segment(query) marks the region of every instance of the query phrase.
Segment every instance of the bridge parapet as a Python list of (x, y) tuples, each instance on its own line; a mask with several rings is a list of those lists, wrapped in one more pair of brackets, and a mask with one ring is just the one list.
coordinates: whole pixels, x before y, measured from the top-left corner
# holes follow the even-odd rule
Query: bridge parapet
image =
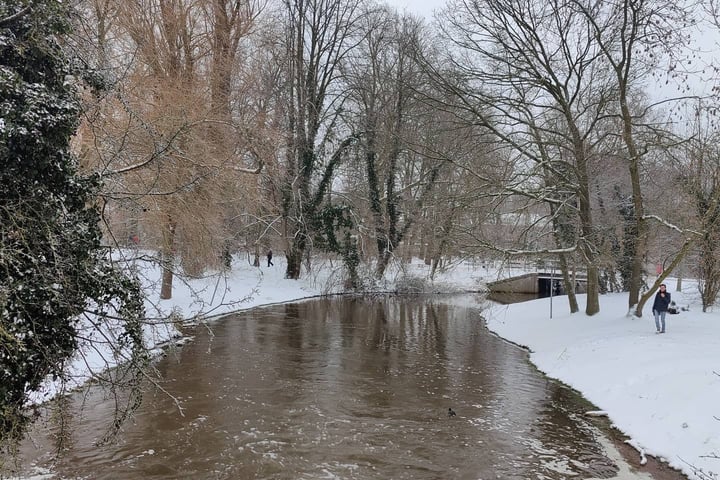
[[(556, 295), (564, 294), (561, 276), (557, 273), (545, 272), (532, 272), (511, 277), (487, 283), (488, 288), (491, 292), (535, 294), (541, 297), (545, 296), (549, 296), (551, 292)], [(576, 292), (581, 293), (585, 292), (587, 283), (587, 276), (579, 276), (575, 275), (576, 287)]]

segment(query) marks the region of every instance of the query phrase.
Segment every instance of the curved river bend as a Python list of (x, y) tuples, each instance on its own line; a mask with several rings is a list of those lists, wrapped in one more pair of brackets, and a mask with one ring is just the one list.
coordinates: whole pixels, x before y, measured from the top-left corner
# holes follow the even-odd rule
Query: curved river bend
[[(164, 379), (163, 387), (181, 402), (183, 416), (171, 397), (149, 386), (142, 406), (125, 426), (117, 442), (99, 447), (95, 445), (112, 418), (114, 403), (97, 389), (71, 397), (76, 413), (84, 403), (83, 413), (67, 419), (70, 445), (57, 457), (53, 437), (58, 427), (51, 421), (33, 435), (35, 444), (23, 446), (25, 458), (35, 458), (34, 464), (51, 468), (57, 478), (124, 479), (518, 479), (613, 478), (619, 469), (595, 438), (600, 434), (581, 414), (590, 407), (567, 388), (542, 376), (530, 363), (526, 352), (490, 334), (476, 311), (433, 298), (387, 298), (371, 299), (335, 298), (256, 309), (195, 329), (195, 340), (170, 352), (157, 366)], [(449, 407), (458, 415), (448, 417)]]

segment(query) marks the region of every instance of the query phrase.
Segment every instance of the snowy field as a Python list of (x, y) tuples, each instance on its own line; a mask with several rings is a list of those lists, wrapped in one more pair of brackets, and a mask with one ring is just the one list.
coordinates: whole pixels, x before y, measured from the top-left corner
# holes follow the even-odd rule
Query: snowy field
[[(489, 328), (499, 335), (530, 350), (530, 357), (540, 370), (578, 390), (606, 414), (617, 428), (629, 436), (639, 455), (649, 454), (659, 457), (694, 479), (716, 479), (720, 470), (720, 318), (720, 313), (701, 313), (696, 285), (686, 281), (683, 292), (674, 292), (675, 280), (667, 280), (669, 290), (679, 305), (689, 305), (689, 311), (667, 316), (667, 333), (658, 335), (648, 306), (642, 319), (627, 316), (627, 294), (601, 295), (601, 312), (590, 318), (579, 312), (570, 316), (566, 296), (553, 297), (553, 314), (550, 320), (550, 298), (497, 307), (485, 312)], [(230, 272), (186, 282), (176, 277), (172, 300), (159, 300), (159, 269), (138, 260), (136, 267), (141, 274), (147, 294), (146, 308), (151, 319), (146, 328), (147, 343), (158, 347), (178, 337), (176, 328), (164, 319), (172, 313), (177, 321), (206, 321), (233, 311), (340, 292), (342, 283), (340, 263), (334, 262), (314, 263), (313, 272), (296, 281), (284, 279), (285, 261), (279, 257), (273, 259), (275, 266), (255, 268), (249, 265), (246, 258), (236, 259)], [(429, 280), (427, 266), (417, 260), (409, 265), (389, 268), (384, 280), (373, 285), (376, 289), (390, 291), (421, 285), (429, 292), (482, 291), (486, 282), (524, 272), (523, 266), (499, 271), (491, 265), (461, 263)], [(109, 351), (86, 350), (73, 366), (75, 383), (88, 380), (88, 365), (97, 370), (115, 361)], [(57, 393), (55, 384), (48, 384), (37, 402)], [(585, 298), (581, 295), (579, 299), (582, 311)]]
[[(627, 294), (610, 294), (601, 296), (601, 313), (589, 318), (582, 313), (571, 314), (565, 297), (553, 298), (553, 319), (549, 318), (550, 299), (541, 299), (508, 306), (499, 306), (485, 313), (490, 329), (506, 339), (530, 348), (530, 359), (541, 371), (573, 387), (606, 413), (616, 427), (630, 437), (631, 444), (639, 449), (639, 454), (650, 454), (662, 459), (691, 478), (720, 478), (720, 377), (720, 313), (702, 313), (695, 283), (684, 282), (683, 292), (674, 292), (676, 280), (670, 279), (666, 282), (676, 304), (690, 306), (690, 310), (666, 317), (666, 334), (656, 334), (650, 306), (646, 306), (643, 318), (627, 317)], [(582, 310), (584, 295), (579, 297)]]

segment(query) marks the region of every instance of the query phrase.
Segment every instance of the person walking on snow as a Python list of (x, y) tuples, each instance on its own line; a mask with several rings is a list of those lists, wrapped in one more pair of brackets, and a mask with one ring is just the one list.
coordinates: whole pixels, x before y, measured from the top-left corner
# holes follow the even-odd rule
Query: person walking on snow
[(653, 313), (655, 321), (657, 333), (665, 333), (665, 326), (666, 328), (665, 317), (671, 301), (671, 297), (670, 293), (666, 291), (666, 284), (661, 284), (654, 300), (653, 307)]
[(267, 267), (274, 266), (274, 265), (272, 262), (272, 250), (268, 250), (267, 255)]

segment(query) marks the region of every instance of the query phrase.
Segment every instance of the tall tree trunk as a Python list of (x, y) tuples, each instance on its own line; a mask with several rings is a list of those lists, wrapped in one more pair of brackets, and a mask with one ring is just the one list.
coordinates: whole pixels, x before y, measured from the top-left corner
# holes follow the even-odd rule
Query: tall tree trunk
[(599, 303), (599, 286), (598, 269), (595, 254), (593, 250), (594, 246), (592, 240), (594, 237), (594, 230), (590, 211), (589, 198), (589, 193), (586, 189), (581, 187), (580, 210), (580, 215), (582, 238), (580, 244), (580, 251), (586, 267), (587, 277), (587, 296), (585, 313), (588, 315), (593, 315), (599, 312), (600, 308)]
[(570, 311), (571, 313), (575, 313), (579, 311), (579, 305), (578, 305), (575, 285), (570, 275), (569, 266), (567, 260), (567, 256), (563, 254), (559, 254), (559, 261), (562, 274), (564, 288), (566, 293), (567, 293)]
[(642, 197), (642, 193), (639, 164), (639, 153), (632, 134), (632, 118), (627, 104), (627, 100), (621, 88), (621, 108), (623, 120), (623, 139), (627, 149), (629, 160), (629, 166), (636, 230), (636, 237), (634, 255), (632, 261), (628, 303), (629, 309), (636, 305), (641, 313), (642, 306), (638, 304), (643, 281), (644, 265), (647, 249), (647, 238), (648, 230), (647, 223), (644, 217), (644, 203)]
[(377, 278), (382, 277), (391, 257), (394, 251), (399, 245), (411, 220), (406, 219), (405, 228), (401, 230), (399, 225), (400, 219), (397, 194), (395, 190), (398, 163), (402, 148), (401, 143), (402, 130), (406, 115), (406, 95), (403, 87), (406, 57), (401, 51), (398, 58), (396, 78), (396, 99), (394, 107), (394, 116), (392, 141), (388, 161), (388, 169), (385, 187), (387, 220), (387, 230), (384, 249), (380, 254), (377, 271)]
[(585, 314), (594, 315), (600, 311), (599, 300), (599, 281), (597, 260), (595, 252), (596, 242), (595, 227), (592, 220), (588, 168), (588, 161), (585, 143), (573, 119), (569, 113), (569, 109), (566, 109), (566, 115), (572, 136), (575, 162), (575, 167), (577, 171), (579, 214), (581, 229), (581, 238), (579, 243), (580, 251), (587, 274), (587, 293)]
[(285, 278), (296, 280), (300, 278), (304, 253), (304, 246), (299, 244), (299, 243), (296, 239), (292, 239), (286, 255), (287, 264), (286, 269)]
[(365, 160), (368, 186), (369, 204), (373, 220), (378, 258), (377, 272), (379, 277), (384, 273), (385, 266), (382, 260), (389, 246), (388, 237), (385, 227), (385, 223), (380, 195), (379, 178), (376, 163), (377, 156), (376, 149), (376, 127), (374, 117), (374, 112), (369, 111), (367, 115), (367, 133), (365, 136)]
[(442, 258), (443, 253), (445, 253), (452, 230), (453, 221), (455, 217), (455, 208), (453, 205), (448, 212), (444, 212), (445, 216), (442, 227), (439, 239), (435, 239), (436, 246), (433, 257), (430, 275), (430, 280), (434, 279), (435, 274)]
[(258, 244), (257, 243), (254, 247), (253, 257), (254, 256), (252, 265), (255, 267), (260, 267), (260, 249)]
[(162, 262), (162, 268), (163, 270), (160, 297), (160, 299), (172, 299), (173, 276), (175, 253), (175, 238), (176, 224), (170, 215), (168, 215), (163, 233)]

